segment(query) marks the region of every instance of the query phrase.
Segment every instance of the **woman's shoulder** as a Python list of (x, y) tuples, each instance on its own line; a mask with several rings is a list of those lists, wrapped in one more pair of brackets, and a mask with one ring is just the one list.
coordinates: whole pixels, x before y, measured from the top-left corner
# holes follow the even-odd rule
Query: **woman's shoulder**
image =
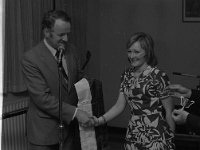
[(163, 70), (157, 67), (154, 67), (153, 74), (154, 72), (154, 77), (158, 79), (163, 79), (161, 80), (169, 81), (169, 78), (166, 72)]
[(152, 72), (154, 72), (156, 74), (166, 75), (166, 72), (162, 69), (158, 68), (160, 67), (154, 66), (156, 67), (152, 67)]
[(125, 78), (123, 77), (128, 76), (131, 74), (131, 67), (126, 67), (122, 70), (121, 74), (121, 78)]
[(126, 67), (122, 70), (122, 74), (130, 72), (130, 68), (132, 67)]

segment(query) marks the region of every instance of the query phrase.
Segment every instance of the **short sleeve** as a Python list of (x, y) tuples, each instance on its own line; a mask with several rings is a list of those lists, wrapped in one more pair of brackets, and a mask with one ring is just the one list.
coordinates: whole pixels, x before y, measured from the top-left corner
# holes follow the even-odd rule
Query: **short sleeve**
[(171, 91), (167, 90), (166, 89), (166, 88), (170, 83), (169, 79), (166, 73), (162, 71), (159, 71), (156, 77), (157, 81), (158, 79), (159, 84), (158, 88), (156, 89), (158, 89), (158, 93), (157, 93), (159, 98), (162, 100), (163, 99), (167, 98), (169, 96), (169, 92)]
[(119, 92), (122, 92), (123, 94), (124, 90), (124, 81), (125, 77), (125, 73), (124, 71), (121, 75), (120, 80), (120, 88)]

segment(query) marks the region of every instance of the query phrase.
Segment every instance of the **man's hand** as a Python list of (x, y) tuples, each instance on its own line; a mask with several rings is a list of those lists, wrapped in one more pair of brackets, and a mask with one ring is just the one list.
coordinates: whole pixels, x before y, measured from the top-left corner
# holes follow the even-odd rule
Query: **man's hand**
[(78, 108), (76, 115), (76, 117), (81, 126), (85, 127), (89, 127), (94, 126), (94, 121), (91, 115), (86, 112), (79, 109)]
[(172, 84), (170, 85), (166, 88), (171, 90), (169, 91), (174, 95), (178, 97), (182, 96), (185, 97), (190, 98), (191, 96), (191, 92), (192, 94), (191, 89), (189, 89), (179, 84)]
[(172, 113), (172, 118), (174, 119), (175, 123), (180, 124), (184, 124), (186, 121), (187, 117), (189, 113), (188, 112), (181, 109), (177, 110), (174, 110)]

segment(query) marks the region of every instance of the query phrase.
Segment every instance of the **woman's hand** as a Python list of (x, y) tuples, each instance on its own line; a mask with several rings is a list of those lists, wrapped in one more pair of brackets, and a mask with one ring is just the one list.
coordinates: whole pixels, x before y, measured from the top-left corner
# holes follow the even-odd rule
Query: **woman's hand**
[(106, 123), (106, 120), (104, 116), (101, 116), (97, 118), (96, 116), (92, 116), (92, 117), (94, 121), (94, 126), (98, 126), (102, 125)]

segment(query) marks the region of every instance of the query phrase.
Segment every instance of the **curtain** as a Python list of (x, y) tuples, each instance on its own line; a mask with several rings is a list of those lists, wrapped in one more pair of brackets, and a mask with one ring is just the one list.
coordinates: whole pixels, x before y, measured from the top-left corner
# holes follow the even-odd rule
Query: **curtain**
[(5, 40), (4, 63), (4, 70), (3, 74), (4, 78), (3, 89), (4, 94), (10, 92), (16, 93), (18, 92), (22, 92), (26, 90), (25, 84), (24, 84), (21, 70), (20, 63), (23, 53), (32, 47), (41, 40), (41, 18), (43, 17), (43, 13), (48, 10), (53, 8), (53, 0), (6, 0), (5, 3)]
[(55, 9), (61, 9), (63, 10), (71, 17), (72, 21), (72, 28), (70, 40), (71, 40), (74, 45), (75, 43), (76, 48), (78, 49), (81, 56), (81, 60), (84, 64), (86, 52), (86, 37), (87, 15), (87, 0), (56, 0), (55, 4)]
[(39, 42), (43, 37), (41, 29), (41, 23), (44, 12), (54, 9), (59, 9), (63, 10), (68, 13), (72, 20), (72, 29), (71, 40), (75, 45), (79, 51), (83, 62), (85, 60), (86, 44), (86, 23), (87, 19), (86, 16), (87, 4), (87, 0), (6, 0), (5, 7), (5, 41), (4, 64), (4, 70), (3, 74), (4, 78), (3, 88), (4, 94), (9, 92), (13, 93), (17, 93), (26, 91), (26, 87), (24, 83), (20, 65), (20, 62), (24, 52), (28, 50)]

